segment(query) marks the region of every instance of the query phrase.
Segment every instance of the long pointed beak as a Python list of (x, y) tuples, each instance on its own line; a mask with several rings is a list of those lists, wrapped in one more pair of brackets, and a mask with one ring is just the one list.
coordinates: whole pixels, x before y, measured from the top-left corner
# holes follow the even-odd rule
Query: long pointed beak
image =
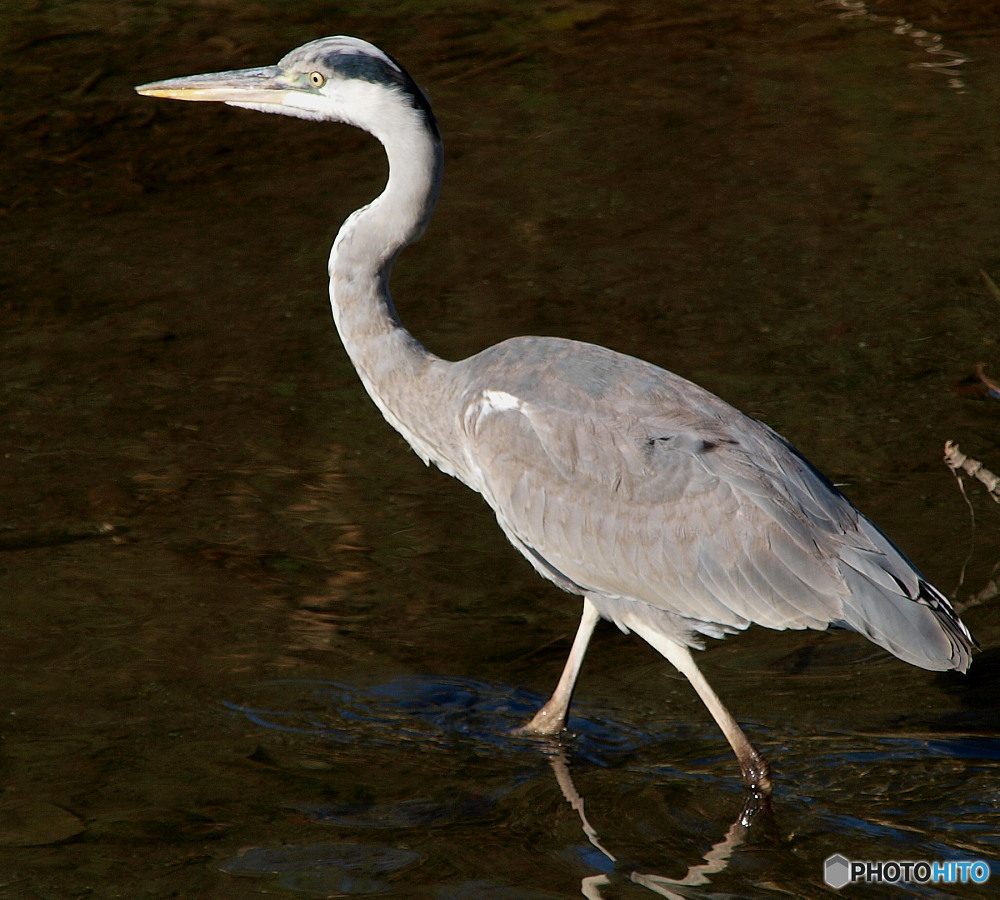
[(236, 70), (182, 77), (140, 85), (134, 89), (141, 95), (192, 101), (217, 101), (231, 103), (248, 103), (284, 105), (290, 92), (296, 89), (279, 66), (268, 66), (259, 68)]

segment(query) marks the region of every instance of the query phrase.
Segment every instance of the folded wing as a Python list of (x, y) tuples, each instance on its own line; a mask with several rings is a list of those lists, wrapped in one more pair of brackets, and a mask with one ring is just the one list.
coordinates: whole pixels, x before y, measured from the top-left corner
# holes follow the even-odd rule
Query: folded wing
[[(833, 623), (852, 628), (906, 661), (930, 669), (967, 668), (972, 640), (944, 597), (931, 587), (896, 547), (793, 448), (770, 429), (689, 382), (637, 360), (620, 358), (646, 367), (643, 394), (591, 390), (571, 384), (531, 391), (505, 383), (468, 393), (462, 423), (469, 464), (506, 534), (540, 572), (568, 590), (597, 597), (603, 613), (614, 620), (622, 605), (647, 604), (649, 616), (680, 640), (696, 644), (696, 633), (718, 636), (756, 624), (775, 629), (824, 628)], [(656, 390), (651, 372), (663, 381)]]

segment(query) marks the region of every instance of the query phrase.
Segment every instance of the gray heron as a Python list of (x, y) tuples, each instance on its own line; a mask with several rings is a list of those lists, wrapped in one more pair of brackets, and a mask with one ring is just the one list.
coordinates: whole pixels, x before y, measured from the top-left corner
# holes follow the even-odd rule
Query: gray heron
[(400, 64), (371, 43), (338, 35), (313, 41), (288, 53), (276, 65), (171, 79), (138, 86), (140, 95), (212, 102), (321, 121), (347, 123), (370, 133), (382, 143), (390, 165), (386, 187), (378, 197), (346, 218), (329, 256), (330, 296), (336, 328), (365, 388), (383, 415), (421, 457), (484, 496), (506, 536), (541, 575), (584, 600), (580, 624), (556, 690), (524, 730), (549, 736), (563, 730), (579, 670), (596, 623), (602, 618), (645, 639), (688, 679), (733, 747), (750, 791), (763, 798), (771, 793), (771, 770), (698, 669), (690, 650), (755, 624), (776, 630), (850, 628), (906, 662), (930, 670), (967, 670), (975, 642), (945, 596), (931, 585), (883, 532), (865, 517), (791, 445), (770, 428), (682, 377), (647, 362), (595, 345), (565, 339), (527, 336), (509, 339), (459, 362), (446, 361), (429, 352), (402, 326), (389, 290), (390, 271), (400, 251), (423, 233), (436, 203), (443, 167), (443, 144), (428, 100)]

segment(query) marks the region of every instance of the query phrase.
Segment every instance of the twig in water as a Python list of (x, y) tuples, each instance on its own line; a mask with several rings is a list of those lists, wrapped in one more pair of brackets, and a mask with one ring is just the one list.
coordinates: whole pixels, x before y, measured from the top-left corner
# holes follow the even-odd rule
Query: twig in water
[(0, 551), (11, 551), (56, 546), (82, 540), (113, 535), (120, 530), (110, 523), (100, 523), (69, 526), (5, 529), (0, 530)]
[(976, 375), (987, 389), (987, 395), (992, 398), (1000, 400), (1000, 386), (985, 375), (986, 364), (981, 362), (976, 365)]
[(961, 452), (957, 444), (950, 440), (945, 442), (944, 457), (944, 462), (953, 472), (961, 485), (960, 469), (983, 484), (994, 501), (1000, 503), (1000, 478), (984, 467), (981, 462), (970, 457)]
[[(985, 486), (990, 497), (996, 502), (1000, 503), (1000, 478), (985, 468), (981, 462), (972, 458), (961, 452), (957, 444), (951, 440), (945, 442), (944, 455), (944, 462), (953, 471), (964, 500), (969, 507), (973, 536), (975, 532), (975, 515), (973, 506), (966, 493), (962, 477), (963, 472), (979, 481)], [(998, 567), (995, 566), (992, 578), (983, 589), (963, 602), (954, 601), (955, 610), (960, 614), (973, 607), (991, 600), (1000, 593), (1000, 587), (996, 575)], [(970, 561), (974, 550), (974, 536), (968, 556), (962, 566), (955, 594), (964, 582), (966, 568)]]
[(984, 281), (988, 290), (997, 301), (1000, 301), (1000, 289), (989, 275), (982, 269), (980, 269), (980, 274)]

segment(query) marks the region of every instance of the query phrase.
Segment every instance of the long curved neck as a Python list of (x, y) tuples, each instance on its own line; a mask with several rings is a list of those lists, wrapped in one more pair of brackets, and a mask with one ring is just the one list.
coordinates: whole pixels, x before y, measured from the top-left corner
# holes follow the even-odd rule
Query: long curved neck
[(401, 102), (385, 105), (374, 118), (382, 124), (377, 128), (358, 123), (381, 141), (388, 157), (389, 177), (383, 193), (367, 206), (358, 210), (345, 221), (334, 243), (329, 259), (330, 295), (334, 319), (345, 347), (367, 391), (389, 422), (403, 435), (425, 462), (432, 461), (452, 474), (456, 474), (449, 461), (452, 436), (437, 424), (442, 417), (433, 415), (446, 393), (446, 370), (451, 366), (430, 353), (401, 325), (389, 291), (389, 279), (393, 263), (401, 250), (421, 234), (430, 218), (439, 190), (443, 165), (443, 146), (422, 113)]

